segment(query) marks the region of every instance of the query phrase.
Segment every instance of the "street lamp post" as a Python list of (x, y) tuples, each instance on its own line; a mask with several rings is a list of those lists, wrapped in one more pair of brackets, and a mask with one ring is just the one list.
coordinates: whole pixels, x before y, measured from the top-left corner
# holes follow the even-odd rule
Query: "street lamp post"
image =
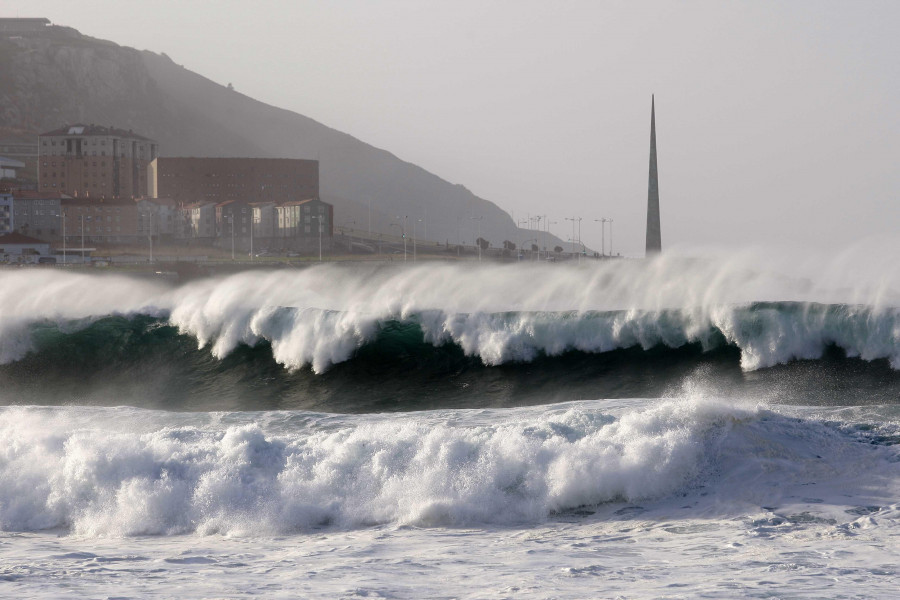
[(318, 215), (314, 215), (310, 218), (316, 219), (318, 224), (319, 242), (319, 262), (322, 262), (322, 214)]
[(608, 221), (605, 217), (600, 219), (594, 219), (595, 222), (601, 222), (601, 257), (605, 256), (605, 242), (604, 238), (605, 232), (605, 223)]
[(85, 259), (85, 252), (84, 247), (85, 249), (84, 232), (84, 215), (81, 215), (81, 245), (82, 265), (84, 265)]
[(414, 255), (414, 262), (418, 261), (417, 260), (417, 253), (416, 232), (416, 223), (424, 221), (421, 219), (414, 219), (413, 224), (412, 236)]
[(582, 240), (581, 235), (581, 223), (582, 219), (580, 216), (578, 219), (578, 241), (579, 243), (582, 247), (582, 251), (580, 256), (579, 257), (579, 263), (581, 260), (582, 256), (586, 253), (585, 251), (585, 247)]
[(553, 225), (558, 224), (558, 221), (550, 221), (549, 219), (545, 221), (546, 233), (549, 235), (553, 235), (550, 231), (550, 225)]
[[(390, 222), (389, 227), (397, 226), (401, 233), (401, 238), (405, 237), (404, 236), (403, 228), (401, 224), (399, 223), (391, 223)], [(399, 219), (399, 217), (396, 218)]]
[(483, 219), (483, 215), (478, 217), (471, 217), (471, 219), (478, 221), (478, 238), (476, 241), (476, 245), (478, 246), (478, 250), (479, 262), (481, 262), (482, 258), (481, 223)]
[(61, 209), (62, 224), (63, 240), (63, 264), (66, 265), (66, 221), (67, 213)]
[[(402, 223), (397, 223), (391, 224), (398, 226), (401, 230), (401, 235), (403, 242), (403, 250), (404, 262), (407, 262), (407, 237), (406, 233), (408, 226), (408, 215), (404, 215)], [(399, 220), (402, 218), (398, 215), (395, 219)]]
[(573, 229), (572, 238), (570, 238), (570, 241), (572, 241), (572, 253), (574, 256), (575, 252), (575, 226), (576, 218), (574, 217), (570, 218), (566, 216), (565, 220), (571, 221)]
[[(528, 221), (524, 219), (521, 219), (517, 221), (518, 228), (521, 232), (521, 226), (524, 224), (528, 225)], [(519, 240), (520, 248), (520, 254), (522, 249), (521, 247), (525, 242), (521, 240)]]
[(610, 256), (614, 256), (612, 252), (612, 219), (609, 219), (609, 254)]
[(150, 250), (149, 261), (152, 266), (153, 262), (153, 214), (152, 209), (149, 212), (149, 217), (150, 221), (149, 226), (149, 246)]

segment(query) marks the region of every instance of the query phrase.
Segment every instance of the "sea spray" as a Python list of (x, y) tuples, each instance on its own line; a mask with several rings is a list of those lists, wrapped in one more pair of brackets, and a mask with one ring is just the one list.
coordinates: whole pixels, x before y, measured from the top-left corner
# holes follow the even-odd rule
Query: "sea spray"
[(608, 261), (584, 265), (432, 265), (407, 268), (319, 266), (297, 271), (256, 271), (192, 282), (175, 287), (115, 277), (40, 271), (0, 273), (0, 361), (10, 363), (37, 349), (28, 328), (41, 323), (71, 331), (108, 315), (150, 315), (161, 318), (222, 359), (241, 345), (271, 344), (275, 360), (293, 370), (308, 367), (319, 373), (351, 358), (393, 322), (416, 324), (427, 344), (453, 344), (490, 366), (573, 352), (601, 353), (623, 348), (679, 347), (696, 343), (708, 351), (724, 343), (741, 349), (743, 367), (749, 371), (798, 359), (819, 358), (830, 345), (867, 360), (885, 358), (900, 366), (900, 307), (890, 282), (876, 281), (853, 287), (841, 286), (834, 273), (821, 273), (823, 283), (755, 265), (747, 259), (686, 259), (660, 257), (650, 262)]
[(347, 418), (286, 424), (269, 431), (258, 423), (218, 424), (214, 420), (200, 426), (159, 426), (147, 422), (144, 411), (92, 409), (90, 423), (80, 409), (7, 408), (0, 410), (0, 526), (9, 531), (63, 527), (84, 535), (283, 532), (302, 531), (327, 525), (350, 528), (379, 523), (430, 525), (536, 522), (553, 512), (605, 502), (663, 497), (689, 485), (705, 467), (704, 449), (725, 433), (733, 420), (750, 418), (750, 413), (722, 406), (674, 402), (619, 418), (580, 406), (482, 424), (468, 423), (466, 414), (411, 415), (373, 422)]

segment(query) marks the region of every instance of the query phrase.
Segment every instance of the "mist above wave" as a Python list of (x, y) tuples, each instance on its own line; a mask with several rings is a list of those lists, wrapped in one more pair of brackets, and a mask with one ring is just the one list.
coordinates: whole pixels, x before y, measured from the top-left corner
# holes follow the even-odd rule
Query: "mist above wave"
[(386, 321), (417, 322), (427, 343), (453, 343), (488, 365), (531, 360), (540, 354), (555, 355), (572, 350), (600, 352), (627, 347), (679, 346), (696, 342), (708, 348), (722, 340), (741, 349), (744, 369), (756, 369), (798, 358), (816, 358), (832, 343), (853, 356), (890, 359), (896, 368), (900, 363), (900, 322), (896, 272), (874, 268), (869, 256), (849, 254), (826, 261), (812, 256), (801, 261), (748, 252), (695, 259), (666, 255), (647, 261), (620, 260), (566, 265), (522, 265), (426, 264), (405, 268), (318, 266), (296, 271), (246, 272), (226, 277), (195, 281), (175, 288), (125, 278), (42, 271), (19, 271), (0, 274), (0, 363), (14, 361), (35, 348), (30, 326), (47, 322), (69, 330), (108, 315), (148, 314), (162, 317), (221, 359), (240, 345), (270, 341), (275, 360), (290, 368), (310, 367), (317, 373), (352, 357), (359, 348), (374, 340)]

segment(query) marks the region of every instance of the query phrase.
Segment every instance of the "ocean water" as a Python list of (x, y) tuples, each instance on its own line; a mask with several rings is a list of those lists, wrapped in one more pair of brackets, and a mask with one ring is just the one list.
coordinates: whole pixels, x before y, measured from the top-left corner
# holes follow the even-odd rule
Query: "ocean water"
[(44, 598), (230, 598), (251, 595), (268, 598), (723, 598), (894, 598), (900, 576), (900, 272), (871, 259), (873, 247), (859, 247), (831, 257), (753, 252), (550, 265), (315, 266), (172, 283), (44, 269), (0, 271), (0, 596)]

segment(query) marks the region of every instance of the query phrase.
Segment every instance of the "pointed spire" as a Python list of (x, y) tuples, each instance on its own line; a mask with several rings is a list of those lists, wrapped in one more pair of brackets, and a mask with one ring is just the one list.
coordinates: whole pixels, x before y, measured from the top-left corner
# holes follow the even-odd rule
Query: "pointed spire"
[(647, 223), (646, 236), (646, 255), (661, 252), (661, 237), (658, 182), (655, 119), (655, 96), (651, 95), (651, 126), (650, 149), (648, 195)]

